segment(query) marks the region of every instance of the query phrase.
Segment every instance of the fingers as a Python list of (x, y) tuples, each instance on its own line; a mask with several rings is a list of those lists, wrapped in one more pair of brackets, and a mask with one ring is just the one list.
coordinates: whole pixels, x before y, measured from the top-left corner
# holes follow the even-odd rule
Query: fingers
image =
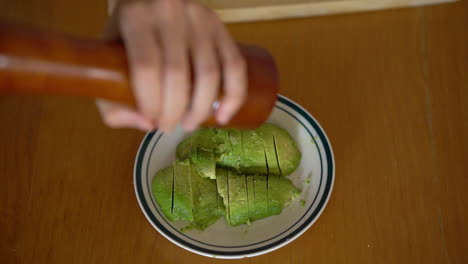
[(221, 61), (223, 66), (223, 75), (224, 95), (220, 102), (220, 106), (216, 114), (217, 122), (222, 125), (227, 124), (232, 117), (239, 109), (241, 107), (245, 100), (247, 88), (247, 80), (246, 63), (237, 46), (231, 38), (224, 26), (220, 23), (217, 27), (216, 32), (217, 47), (219, 52)]
[(172, 130), (182, 117), (187, 110), (189, 101), (189, 68), (188, 49), (186, 33), (186, 22), (183, 2), (176, 0), (162, 0), (157, 2), (153, 7), (153, 11), (159, 13), (157, 18), (160, 40), (162, 45), (164, 70), (162, 111), (159, 121), (159, 128), (166, 132)]
[[(193, 130), (213, 113), (212, 106), (218, 95), (221, 82), (223, 82), (224, 94), (216, 113), (217, 122), (226, 125), (245, 100), (246, 92), (246, 68), (244, 60), (237, 47), (220, 21), (212, 12), (195, 1), (179, 0), (156, 0), (150, 1), (132, 2), (121, 7), (119, 14), (120, 33), (126, 46), (133, 90), (139, 111), (133, 111), (127, 108), (107, 102), (98, 103), (105, 122), (113, 127), (131, 126), (146, 130), (157, 123), (160, 129), (168, 133), (181, 120), (186, 130)], [(190, 67), (189, 58), (193, 60), (193, 98), (191, 99)]]
[(142, 2), (124, 6), (121, 10), (120, 27), (121, 34), (126, 47), (131, 75), (131, 80), (134, 91), (134, 95), (138, 106), (138, 110), (147, 118), (154, 121), (158, 119), (161, 111), (161, 104), (162, 100), (161, 91), (162, 82), (161, 77), (161, 55), (160, 48), (156, 40), (153, 27), (150, 19), (153, 15)]
[(146, 132), (150, 131), (154, 129), (154, 123), (147, 119), (143, 117), (143, 116), (127, 107), (118, 104), (103, 100), (97, 100), (97, 105), (100, 113), (105, 124), (110, 127), (114, 128), (118, 128), (129, 127), (139, 129)]
[(206, 36), (207, 31), (213, 32), (211, 21), (207, 19), (205, 10), (201, 7), (197, 5), (192, 5), (187, 9), (187, 14), (190, 21), (190, 45), (191, 57), (193, 61), (195, 79), (193, 87), (193, 94), (191, 107), (183, 120), (183, 125), (186, 131), (191, 131), (195, 129), (205, 120), (209, 117), (212, 111), (212, 107), (213, 103), (217, 97), (220, 84), (220, 73), (218, 60), (214, 44), (214, 39), (210, 36)]

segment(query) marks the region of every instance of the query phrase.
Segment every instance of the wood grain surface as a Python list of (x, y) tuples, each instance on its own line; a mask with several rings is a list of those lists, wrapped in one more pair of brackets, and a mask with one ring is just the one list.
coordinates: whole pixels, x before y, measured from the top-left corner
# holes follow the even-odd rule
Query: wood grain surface
[[(59, 97), (0, 97), (0, 263), (257, 263), (261, 264), (322, 263), (468, 263), (468, 104), (468, 0), (456, 3), (438, 6), (329, 17), (231, 25), (229, 29), (237, 40), (264, 45), (276, 56), (281, 75), (281, 93), (294, 99), (310, 111), (324, 127), (334, 148), (337, 170), (334, 190), (328, 206), (313, 227), (292, 243), (269, 254), (249, 259), (228, 261), (205, 258), (181, 249), (157, 233), (145, 218), (135, 198), (132, 182), (132, 172), (134, 157), (143, 134), (132, 130), (112, 130), (102, 125), (92, 100)], [(106, 1), (83, 0), (79, 1), (45, 0), (12, 1), (0, 0), (0, 17), (52, 30), (83, 36), (98, 36), (106, 20)]]

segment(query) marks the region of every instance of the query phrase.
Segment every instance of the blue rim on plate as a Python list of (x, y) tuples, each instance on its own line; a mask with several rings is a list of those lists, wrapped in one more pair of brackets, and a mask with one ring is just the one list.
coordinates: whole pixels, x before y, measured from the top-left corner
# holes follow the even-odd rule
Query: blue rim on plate
[[(320, 186), (311, 205), (297, 222), (281, 233), (263, 241), (247, 245), (237, 246), (222, 246), (212, 245), (195, 240), (185, 235), (175, 228), (171, 231), (166, 228), (156, 217), (151, 210), (147, 200), (144, 195), (143, 178), (148, 181), (148, 177), (141, 177), (148, 174), (147, 170), (144, 175), (142, 169), (144, 166), (144, 156), (150, 146), (149, 145), (154, 136), (158, 136), (155, 143), (151, 148), (150, 155), (152, 154), (156, 145), (163, 134), (157, 131), (149, 133), (146, 135), (141, 144), (136, 157), (134, 171), (134, 185), (137, 198), (142, 209), (145, 215), (152, 225), (162, 234), (174, 243), (188, 250), (201, 255), (224, 258), (231, 258), (253, 256), (269, 252), (290, 242), (307, 230), (315, 221), (320, 215), (327, 203), (331, 194), (333, 186), (335, 173), (333, 152), (328, 139), (321, 127), (310, 114), (292, 100), (280, 95), (277, 102), (282, 103), (293, 110), (312, 126), (321, 142), (323, 146), (323, 153), (317, 148), (316, 140), (309, 129), (295, 116), (286, 109), (277, 104), (275, 107), (288, 114), (301, 124), (307, 131), (315, 143), (321, 160), (323, 155), (327, 163), (326, 175), (323, 175), (323, 167), (321, 171), (320, 185), (325, 184), (323, 192), (313, 213), (299, 227), (295, 227), (309, 212), (315, 205), (318, 194), (320, 190)], [(182, 236), (197, 243), (212, 247), (233, 249), (250, 247), (249, 249), (228, 251), (213, 250), (195, 245), (174, 235), (175, 232)], [(287, 232), (293, 227), (296, 229), (284, 237), (271, 243), (257, 247), (252, 247), (259, 244), (263, 244), (278, 237)], [(161, 213), (152, 199), (151, 204), (156, 208), (156, 213), (160, 214), (162, 220), (167, 221)], [(149, 189), (150, 184), (147, 181), (146, 185)], [(150, 194), (152, 190), (147, 190)], [(151, 159), (152, 158), (148, 158), (148, 163)]]

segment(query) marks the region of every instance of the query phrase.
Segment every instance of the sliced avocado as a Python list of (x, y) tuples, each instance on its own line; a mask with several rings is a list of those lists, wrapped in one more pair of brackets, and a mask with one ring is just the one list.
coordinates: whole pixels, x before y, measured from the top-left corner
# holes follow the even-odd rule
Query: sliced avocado
[[(230, 224), (230, 215), (229, 198), (228, 177), (228, 171), (225, 169), (218, 167), (216, 169), (216, 176), (217, 190), (222, 199), (225, 209), (225, 217), (228, 224)], [(218, 205), (218, 209), (220, 208)]]
[[(279, 165), (278, 168), (281, 175), (286, 176), (290, 174), (295, 171), (299, 164), (301, 160), (301, 153), (297, 147), (296, 143), (288, 132), (279, 126), (267, 123), (262, 125), (261, 127), (256, 130), (262, 137), (264, 140), (268, 140), (271, 146), (271, 138), (272, 138), (276, 153)], [(274, 167), (269, 164), (271, 168), (270, 170), (270, 174), (275, 174)], [(270, 148), (267, 143), (267, 159), (270, 151)], [(270, 159), (267, 160), (270, 162)]]
[(248, 174), (256, 174), (267, 175), (267, 167), (265, 159), (264, 140), (253, 130), (241, 130), (243, 153), (243, 157), (241, 165), (241, 172)]
[(292, 201), (297, 198), (301, 194), (300, 190), (296, 188), (288, 178), (277, 175), (270, 176), (269, 181), (268, 195), (269, 197), (269, 211), (270, 215), (276, 215), (281, 213), (282, 209), (288, 205)]
[[(281, 174), (285, 176), (289, 174), (295, 170), (300, 162), (301, 156), (296, 144), (287, 131), (273, 124), (265, 124), (255, 130), (241, 130), (231, 129), (227, 130), (211, 128), (204, 128), (197, 131), (180, 143), (177, 148), (177, 158), (184, 159), (190, 156), (192, 151), (196, 149), (198, 151), (202, 150), (213, 153), (213, 158), (219, 166), (230, 168), (235, 170), (239, 173), (256, 174), (266, 175), (267, 173), (261, 154), (263, 144), (263, 150), (270, 168), (269, 174)], [(210, 173), (210, 179), (216, 174)], [(207, 161), (211, 161), (211, 157), (207, 157)], [(211, 173), (213, 171), (210, 164)]]
[(172, 213), (173, 199), (173, 185), (174, 181), (173, 174), (173, 166), (158, 171), (152, 181), (152, 192), (155, 199), (164, 214), (169, 220), (174, 221), (174, 218)]
[(184, 159), (189, 157), (192, 149), (201, 149), (209, 151), (213, 151), (217, 156), (230, 151), (230, 148), (228, 138), (228, 133), (226, 130), (211, 128), (203, 128), (196, 131), (191, 135), (183, 140), (177, 147), (176, 153), (179, 159)]
[[(218, 189), (217, 191), (218, 191), (217, 201), (218, 207), (217, 205), (218, 214), (221, 216), (226, 216), (226, 209), (223, 198), (221, 196), (219, 193)], [(217, 181), (216, 182), (217, 184)]]
[(270, 125), (274, 131), (274, 141), (279, 162), (281, 172), (284, 177), (290, 174), (295, 171), (299, 164), (301, 160), (301, 153), (298, 148), (296, 143), (287, 131), (279, 127), (280, 126)]
[(200, 176), (205, 178), (216, 179), (216, 165), (215, 156), (213, 151), (209, 151), (202, 149), (192, 149), (192, 150), (190, 154), (190, 159), (192, 163), (192, 164), (197, 170), (197, 172)]
[(254, 197), (254, 202), (255, 210), (252, 219), (255, 220), (261, 219), (270, 216), (269, 211), (268, 205), (267, 182), (267, 176), (260, 175), (257, 175), (253, 176)]
[(240, 172), (240, 169), (243, 155), (242, 148), (242, 144), (241, 131), (234, 129), (227, 130), (229, 147), (225, 147), (230, 150), (220, 154), (217, 160), (219, 166), (226, 167), (233, 169)]
[(246, 187), (247, 193), (248, 211), (249, 215), (249, 219), (252, 221), (257, 220), (254, 218), (255, 214), (255, 197), (254, 180), (254, 176), (252, 175), (245, 175), (245, 179), (247, 188)]
[(244, 174), (238, 174), (230, 170), (228, 172), (229, 203), (230, 224), (234, 226), (242, 224), (249, 223), (249, 216), (247, 196), (247, 188)]
[(245, 130), (201, 129), (180, 143), (177, 149), (177, 154), (181, 161), (177, 161), (170, 167), (160, 171), (155, 175), (152, 185), (152, 192), (161, 209), (169, 220), (187, 220), (192, 222), (193, 226), (202, 230), (217, 221), (224, 214), (229, 225), (238, 225), (281, 213), (282, 209), (298, 196), (300, 192), (289, 179), (283, 177), (294, 171), (300, 162), (301, 156), (295, 143), (287, 131), (271, 124), (265, 124), (256, 130)]
[(191, 176), (191, 172), (189, 159), (174, 162), (174, 191), (173, 198), (174, 196), (173, 209), (173, 215), (175, 220), (184, 220), (193, 221), (193, 215), (192, 211), (193, 205), (192, 195)]
[(269, 175), (267, 179), (268, 183), (267, 196), (268, 194), (268, 205), (269, 215), (276, 215), (281, 213), (282, 209), (282, 203), (279, 198), (280, 194), (278, 193), (279, 187), (279, 179), (282, 178), (280, 175)]
[(271, 175), (279, 175), (281, 174), (276, 152), (274, 140), (274, 130), (270, 127), (274, 125), (268, 124), (264, 124), (255, 130), (258, 135), (263, 139), (264, 143), (264, 155), (266, 158), (268, 169), (268, 174)]
[(191, 181), (193, 200), (193, 225), (197, 228), (203, 230), (217, 221), (220, 217), (222, 215), (218, 209), (218, 197), (219, 195), (217, 191), (216, 181), (212, 180), (208, 178), (204, 178), (198, 173), (198, 169), (194, 166), (191, 166), (191, 175), (192, 183)]
[(217, 147), (215, 149), (215, 154), (218, 156), (231, 151), (231, 145), (229, 141), (229, 134), (228, 130), (224, 129), (215, 129), (215, 134), (213, 140), (213, 141), (218, 143)]
[(278, 183), (278, 189), (277, 194), (279, 195), (278, 199), (280, 202), (283, 208), (288, 206), (290, 202), (294, 201), (296, 198), (300, 196), (301, 192), (298, 188), (297, 189), (289, 179), (284, 177), (280, 177)]
[(216, 129), (212, 128), (203, 128), (196, 131), (190, 136), (184, 139), (177, 147), (176, 153), (179, 159), (183, 159), (188, 158), (192, 149), (202, 149), (210, 151), (213, 150), (218, 151), (220, 144), (224, 144), (224, 140), (218, 136)]

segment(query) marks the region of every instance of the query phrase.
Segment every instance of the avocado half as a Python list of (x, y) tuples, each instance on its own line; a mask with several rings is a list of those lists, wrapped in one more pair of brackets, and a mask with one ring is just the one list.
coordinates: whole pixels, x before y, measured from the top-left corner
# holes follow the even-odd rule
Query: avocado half
[(295, 142), (286, 130), (272, 124), (265, 124), (255, 130), (246, 130), (203, 128), (195, 132), (189, 137), (183, 140), (177, 147), (177, 160), (169, 167), (157, 172), (153, 179), (152, 186), (153, 195), (164, 214), (170, 221), (183, 220), (190, 221), (193, 227), (202, 230), (216, 222), (223, 215), (228, 224), (235, 226), (245, 224), (274, 215), (280, 214), (283, 208), (299, 196), (300, 192), (286, 177), (298, 167), (301, 159), (301, 154)]
[(296, 143), (287, 131), (276, 125), (267, 123), (254, 130), (219, 129), (213, 128), (204, 128), (197, 131), (180, 143), (177, 148), (177, 157), (182, 160), (190, 156), (190, 153), (195, 150), (201, 153), (205, 151), (212, 153), (216, 166), (222, 167), (233, 170), (239, 173), (265, 175), (279, 175), (286, 176), (295, 171), (301, 160), (301, 153), (298, 148)]

